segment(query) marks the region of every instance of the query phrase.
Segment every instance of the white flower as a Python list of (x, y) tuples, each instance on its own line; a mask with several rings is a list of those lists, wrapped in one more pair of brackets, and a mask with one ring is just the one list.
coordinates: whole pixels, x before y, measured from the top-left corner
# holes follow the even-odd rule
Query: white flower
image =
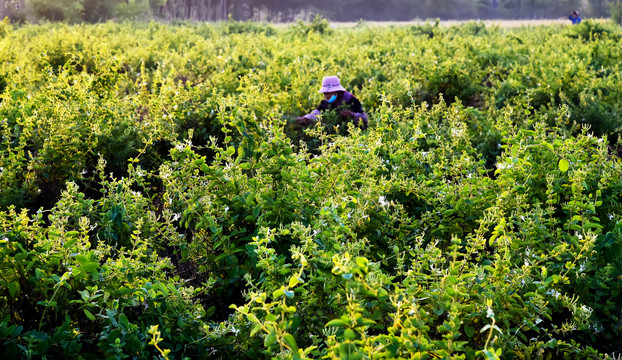
[(599, 323), (592, 323), (588, 326), (591, 328), (592, 328), (595, 333), (601, 333), (604, 329), (604, 327)]
[(581, 311), (584, 313), (588, 314), (588, 315), (592, 313), (593, 312), (593, 308), (592, 310), (591, 308), (586, 306), (587, 305), (582, 304), (581, 307)]
[(501, 163), (497, 163), (497, 168), (500, 169), (508, 169), (513, 167), (513, 164), (509, 163), (511, 164)]
[(379, 202), (382, 207), (386, 207), (388, 205), (388, 201), (387, 203), (385, 196), (380, 196), (379, 198)]
[(558, 292), (557, 291), (553, 289), (551, 290), (550, 291), (546, 293), (549, 294), (553, 296), (557, 299), (562, 294)]

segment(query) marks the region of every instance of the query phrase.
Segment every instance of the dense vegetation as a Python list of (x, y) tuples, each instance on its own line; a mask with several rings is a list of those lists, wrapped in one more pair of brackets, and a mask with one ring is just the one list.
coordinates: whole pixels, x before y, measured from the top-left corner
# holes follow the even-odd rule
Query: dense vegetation
[[(0, 27), (0, 345), (4, 358), (289, 358), (293, 359), (468, 358), (597, 358), (621, 353), (622, 328), (622, 166), (620, 162), (622, 33), (618, 27), (595, 23), (506, 30), (474, 23), (448, 28), (433, 26), (333, 29), (324, 21), (281, 28), (242, 23), (168, 25), (158, 24), (43, 25), (15, 28), (5, 21)], [(292, 121), (318, 104), (321, 76), (335, 74), (362, 102), (370, 117), (370, 128), (363, 131), (338, 121), (328, 112), (317, 125), (303, 130)]]

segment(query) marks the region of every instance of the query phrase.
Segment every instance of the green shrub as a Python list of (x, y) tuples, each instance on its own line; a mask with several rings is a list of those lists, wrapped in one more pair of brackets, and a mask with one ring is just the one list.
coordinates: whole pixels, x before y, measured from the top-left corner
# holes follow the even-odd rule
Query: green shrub
[[(595, 359), (620, 352), (620, 253), (622, 237), (620, 205), (622, 169), (618, 158), (620, 143), (619, 28), (598, 23), (518, 29), (486, 28), (476, 23), (446, 29), (440, 25), (334, 28), (317, 16), (311, 24), (301, 23), (284, 29), (249, 23), (192, 24), (133, 23), (86, 25), (49, 24), (7, 27), (1, 37), (0, 112), (0, 345), (8, 358), (76, 357), (111, 358), (351, 358), (546, 358)], [(361, 101), (371, 121), (366, 131), (344, 123), (333, 113), (324, 113), (313, 126), (302, 128), (292, 120), (317, 106), (322, 76), (335, 74)]]

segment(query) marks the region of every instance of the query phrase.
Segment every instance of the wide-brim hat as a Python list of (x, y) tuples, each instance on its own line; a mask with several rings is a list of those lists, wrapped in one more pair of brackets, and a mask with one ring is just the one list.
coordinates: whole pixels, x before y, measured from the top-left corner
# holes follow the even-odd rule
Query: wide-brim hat
[(339, 91), (346, 91), (346, 89), (340, 84), (340, 80), (339, 77), (335, 76), (328, 76), (323, 78), (321, 90), (320, 88), (319, 93), (323, 93)]

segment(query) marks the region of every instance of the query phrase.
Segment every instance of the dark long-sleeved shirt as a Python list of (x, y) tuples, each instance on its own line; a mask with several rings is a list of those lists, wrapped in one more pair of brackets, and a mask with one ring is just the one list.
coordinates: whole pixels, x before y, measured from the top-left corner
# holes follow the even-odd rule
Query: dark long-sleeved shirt
[(367, 115), (364, 111), (360, 102), (353, 94), (344, 91), (343, 93), (338, 96), (337, 100), (331, 104), (326, 100), (322, 100), (318, 107), (308, 114), (303, 116), (305, 119), (314, 120), (320, 114), (325, 111), (334, 109), (339, 111), (350, 110), (353, 114), (354, 118), (353, 120), (354, 124), (358, 126), (361, 121), (362, 123), (362, 127), (367, 129), (368, 123), (368, 119)]

